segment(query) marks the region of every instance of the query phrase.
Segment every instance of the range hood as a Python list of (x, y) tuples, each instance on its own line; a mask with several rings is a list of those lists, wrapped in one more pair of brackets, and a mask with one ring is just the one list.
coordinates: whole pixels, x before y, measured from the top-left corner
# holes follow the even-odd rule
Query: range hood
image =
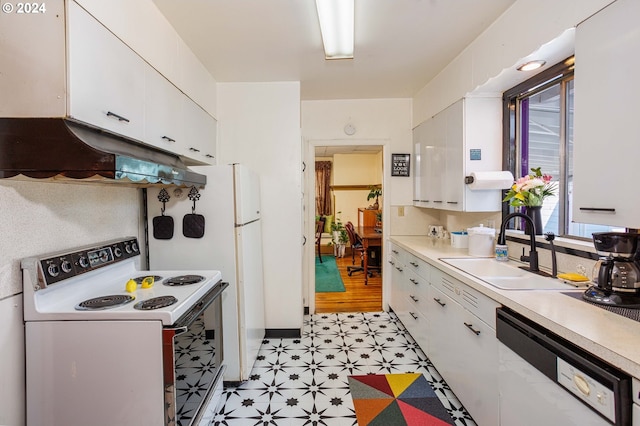
[(207, 176), (190, 171), (178, 155), (150, 147), (139, 142), (62, 118), (0, 118), (0, 178), (19, 178), (23, 177), (82, 183), (95, 183), (126, 184), (138, 186), (169, 185), (203, 187)]

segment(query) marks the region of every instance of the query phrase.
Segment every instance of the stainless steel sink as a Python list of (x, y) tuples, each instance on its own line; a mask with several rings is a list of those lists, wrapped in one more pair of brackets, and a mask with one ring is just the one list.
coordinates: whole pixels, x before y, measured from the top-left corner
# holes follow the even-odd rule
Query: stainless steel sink
[(492, 258), (440, 258), (440, 260), (499, 289), (510, 290), (541, 290), (568, 289), (572, 288), (560, 280), (545, 277), (537, 275), (519, 268), (517, 263), (509, 261), (505, 262), (499, 262)]

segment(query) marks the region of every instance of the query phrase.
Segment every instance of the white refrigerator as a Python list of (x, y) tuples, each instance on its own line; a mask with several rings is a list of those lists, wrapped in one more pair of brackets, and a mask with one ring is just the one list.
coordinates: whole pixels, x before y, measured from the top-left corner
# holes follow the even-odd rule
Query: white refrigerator
[[(161, 215), (162, 203), (157, 199), (161, 188), (149, 188), (147, 192), (147, 205), (149, 220), (149, 257), (151, 270), (181, 269), (185, 271), (203, 269), (222, 271), (222, 280), (230, 283), (222, 298), (223, 324), (223, 362), (227, 366), (223, 379), (228, 382), (244, 381), (248, 379), (265, 333), (263, 269), (260, 203), (260, 184), (258, 175), (241, 164), (229, 165), (192, 167), (193, 170), (207, 175), (207, 185), (199, 191), (200, 197), (194, 202), (189, 197), (189, 188), (180, 189), (166, 188), (170, 198), (166, 205), (164, 215), (173, 217), (174, 225), (173, 237), (169, 239), (158, 239), (154, 237), (152, 217)], [(188, 238), (183, 235), (183, 216), (194, 213), (204, 216), (204, 235), (200, 238)]]

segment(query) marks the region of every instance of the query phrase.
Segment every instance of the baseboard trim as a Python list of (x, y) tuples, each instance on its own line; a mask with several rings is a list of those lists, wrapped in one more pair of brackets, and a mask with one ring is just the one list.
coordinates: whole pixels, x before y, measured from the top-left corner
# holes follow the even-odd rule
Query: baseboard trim
[(301, 330), (296, 328), (297, 329), (265, 329), (265, 338), (269, 339), (270, 338), (301, 338)]

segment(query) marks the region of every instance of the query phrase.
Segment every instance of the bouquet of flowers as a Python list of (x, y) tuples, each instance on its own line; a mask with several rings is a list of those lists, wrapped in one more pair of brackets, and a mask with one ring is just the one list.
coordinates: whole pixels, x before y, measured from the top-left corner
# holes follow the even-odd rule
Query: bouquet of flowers
[(540, 167), (530, 169), (534, 173), (525, 176), (517, 180), (505, 195), (503, 202), (509, 201), (510, 205), (516, 207), (524, 206), (529, 207), (542, 206), (544, 199), (555, 194), (557, 187), (557, 183), (551, 181), (552, 176), (546, 174), (542, 174)]

